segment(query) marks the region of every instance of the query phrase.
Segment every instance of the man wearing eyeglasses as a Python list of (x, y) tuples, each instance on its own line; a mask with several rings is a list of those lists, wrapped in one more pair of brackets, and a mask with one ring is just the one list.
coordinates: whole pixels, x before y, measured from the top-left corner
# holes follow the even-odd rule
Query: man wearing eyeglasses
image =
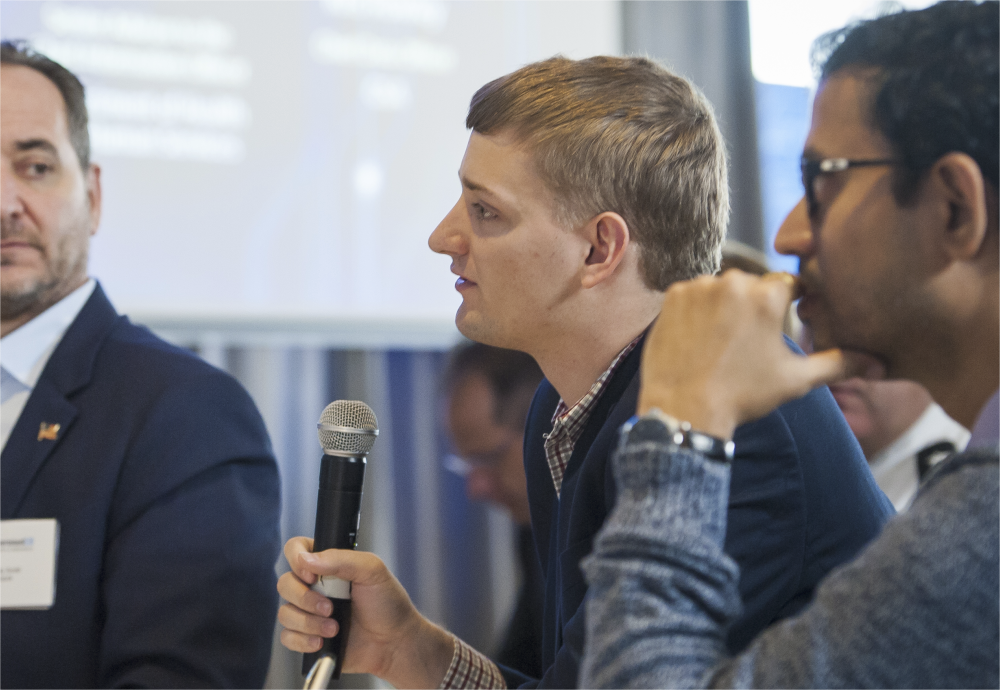
[[(792, 210), (775, 240), (778, 250), (801, 257), (799, 280), (783, 274), (760, 279), (733, 272), (719, 279), (702, 278), (667, 291), (663, 312), (647, 343), (637, 419), (627, 427), (614, 465), (620, 498), (584, 567), (591, 589), (582, 687), (998, 687), (1000, 683), (1000, 469), (998, 465), (1000, 358), (1000, 231), (998, 227), (998, 80), (998, 3), (943, 2), (926, 10), (889, 15), (836, 32), (820, 43), (827, 53), (804, 154), (805, 199)], [(727, 658), (723, 644), (726, 627), (739, 609), (738, 566), (722, 552), (731, 466), (686, 442), (703, 434), (724, 441), (741, 424), (820, 384), (853, 374), (918, 380), (953, 419), (973, 430), (967, 450), (942, 461), (925, 480), (908, 512), (894, 519), (856, 560), (826, 577), (803, 614), (770, 627), (735, 658)], [(780, 341), (781, 316), (793, 296), (800, 297), (798, 313), (814, 332), (818, 353), (807, 358), (790, 357)]]

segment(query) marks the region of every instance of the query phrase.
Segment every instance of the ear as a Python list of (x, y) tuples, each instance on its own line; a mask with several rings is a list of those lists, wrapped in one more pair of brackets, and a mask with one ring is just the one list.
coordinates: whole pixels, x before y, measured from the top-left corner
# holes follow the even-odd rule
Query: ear
[(603, 212), (589, 221), (584, 231), (590, 244), (590, 251), (585, 262), (582, 284), (584, 288), (591, 288), (611, 277), (623, 259), (627, 248), (630, 243), (630, 233), (626, 221), (615, 212)]
[(946, 232), (939, 237), (946, 252), (955, 260), (967, 260), (975, 257), (983, 245), (989, 225), (989, 217), (986, 183), (978, 164), (967, 154), (955, 152), (944, 155), (935, 163), (930, 172), (930, 179), (948, 208)]
[(89, 206), (90, 226), (90, 235), (93, 236), (97, 231), (101, 216), (102, 200), (100, 175), (101, 171), (100, 166), (91, 163), (86, 175), (87, 193)]

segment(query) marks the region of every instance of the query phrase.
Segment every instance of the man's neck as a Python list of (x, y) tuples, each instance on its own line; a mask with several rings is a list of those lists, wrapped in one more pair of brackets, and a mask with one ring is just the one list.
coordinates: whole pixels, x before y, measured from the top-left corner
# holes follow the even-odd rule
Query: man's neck
[(936, 363), (926, 362), (926, 370), (930, 373), (922, 382), (935, 400), (948, 415), (968, 429), (973, 428), (981, 410), (1000, 386), (1000, 321), (995, 310), (991, 315), (970, 323), (953, 340), (957, 345), (953, 352), (940, 356)]
[(940, 305), (933, 313), (947, 315), (948, 321), (944, 323), (931, 322), (917, 341), (939, 349), (917, 364), (925, 368), (928, 380), (924, 384), (935, 400), (954, 420), (971, 430), (984, 407), (1000, 386), (1000, 272), (997, 268), (999, 255), (996, 209), (996, 191), (986, 197), (990, 209), (986, 236), (976, 256), (964, 262), (956, 262), (937, 278)]
[(997, 362), (998, 352), (994, 350), (991, 357), (984, 358), (977, 367), (965, 367), (949, 380), (937, 380), (926, 384), (935, 400), (945, 411), (948, 415), (968, 429), (972, 429), (982, 409), (1000, 386), (1000, 376)]
[(18, 316), (10, 319), (0, 319), (0, 337), (4, 337), (16, 330), (36, 317), (45, 310), (37, 311), (32, 310), (29, 312), (19, 314)]
[(635, 320), (631, 323), (610, 325), (598, 331), (582, 331), (574, 337), (561, 338), (543, 350), (530, 353), (535, 358), (546, 378), (567, 405), (571, 407), (586, 395), (597, 380), (608, 368), (620, 352), (647, 328), (654, 318), (655, 314), (647, 320)]
[(87, 275), (68, 282), (54, 290), (42, 293), (35, 302), (20, 310), (14, 317), (6, 318), (0, 315), (0, 337), (6, 336), (37, 317), (85, 284), (88, 279)]

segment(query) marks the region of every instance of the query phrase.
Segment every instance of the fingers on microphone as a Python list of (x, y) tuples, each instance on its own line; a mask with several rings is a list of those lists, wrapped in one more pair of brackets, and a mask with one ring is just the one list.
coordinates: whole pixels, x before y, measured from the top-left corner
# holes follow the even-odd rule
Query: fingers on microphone
[(303, 554), (309, 554), (311, 551), (313, 540), (305, 537), (295, 537), (287, 541), (284, 546), (284, 553), (286, 560), (299, 577), (301, 579), (308, 584), (312, 584), (316, 579), (315, 574), (308, 569), (303, 567), (300, 557)]
[(316, 573), (323, 571), (324, 564), (318, 556), (308, 551), (300, 551), (297, 555), (297, 563), (299, 567), (300, 577), (307, 583), (312, 584), (316, 578)]
[(383, 582), (390, 574), (381, 559), (371, 552), (331, 549), (317, 553), (303, 553), (299, 555), (299, 561), (308, 571), (323, 575), (330, 575), (352, 582), (356, 585), (369, 585)]
[(329, 616), (332, 611), (331, 601), (321, 594), (313, 591), (297, 577), (292, 573), (284, 573), (278, 580), (277, 590), (280, 596), (289, 603), (305, 611), (315, 612), (321, 615)]
[(299, 536), (289, 539), (284, 546), (284, 551), (287, 559), (288, 558), (299, 552), (311, 552), (313, 544), (313, 540), (311, 538)]
[(325, 597), (321, 596), (313, 608), (315, 610), (316, 614), (324, 617), (328, 617), (332, 614), (333, 606), (331, 601)]
[(335, 636), (339, 629), (339, 624), (333, 619), (312, 614), (300, 608), (287, 603), (278, 609), (278, 621), (284, 626), (285, 631), (305, 637), (314, 636), (329, 638)]
[(282, 645), (292, 651), (304, 653), (319, 651), (323, 643), (321, 637), (305, 635), (286, 629), (281, 631), (280, 638)]

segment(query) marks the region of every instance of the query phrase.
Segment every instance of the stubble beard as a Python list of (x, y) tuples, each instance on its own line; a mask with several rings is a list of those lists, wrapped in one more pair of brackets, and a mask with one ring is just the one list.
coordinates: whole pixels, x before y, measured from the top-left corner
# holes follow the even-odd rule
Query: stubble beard
[(0, 318), (5, 322), (19, 320), (27, 315), (33, 318), (64, 298), (85, 280), (88, 257), (88, 245), (84, 246), (83, 250), (74, 254), (71, 245), (76, 233), (63, 234), (54, 258), (32, 234), (26, 231), (15, 221), (0, 218), (0, 233), (4, 239), (23, 238), (35, 246), (42, 254), (44, 268), (40, 275), (30, 277), (18, 284), (0, 289)]
[(40, 278), (14, 288), (6, 289), (0, 293), (0, 316), (5, 321), (19, 319), (26, 314), (42, 312), (61, 298), (52, 296), (57, 295), (60, 281), (48, 274), (46, 281)]

